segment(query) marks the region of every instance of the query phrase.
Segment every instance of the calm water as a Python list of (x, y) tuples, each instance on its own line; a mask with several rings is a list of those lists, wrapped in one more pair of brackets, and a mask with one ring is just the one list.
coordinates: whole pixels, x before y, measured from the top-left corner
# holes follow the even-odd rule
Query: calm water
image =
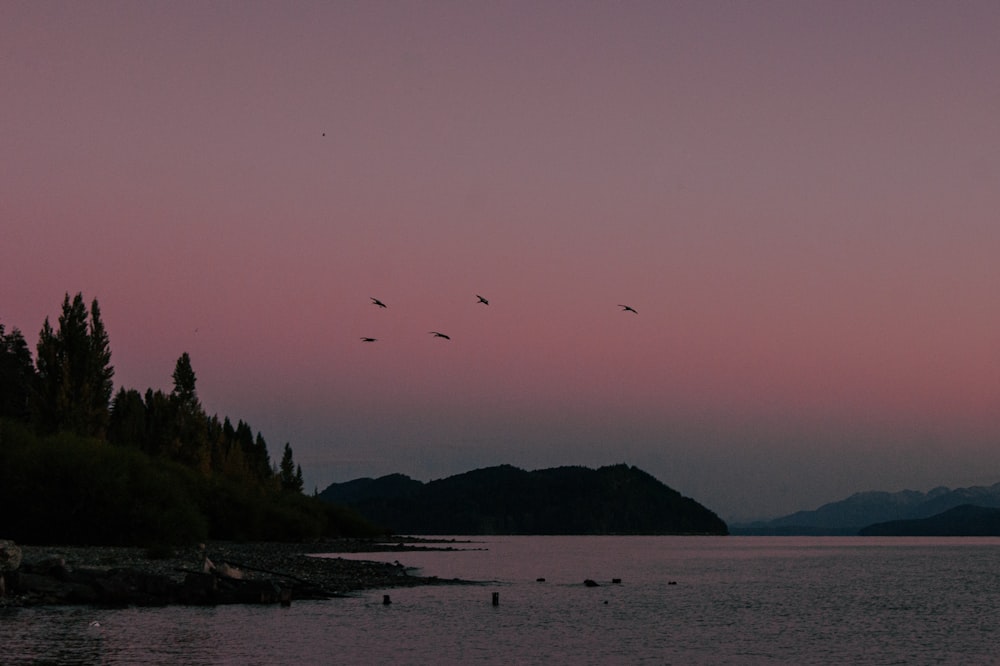
[[(361, 559), (401, 560), (424, 574), (492, 581), (486, 586), (451, 586), (375, 591), (348, 599), (295, 603), (291, 606), (104, 610), (78, 607), (50, 609), (9, 609), (0, 611), (0, 660), (5, 664), (465, 664), (1000, 664), (1000, 539), (916, 539), (748, 537), (476, 537), (476, 543), (456, 546), (487, 549), (458, 552), (364, 554)], [(584, 587), (586, 577), (598, 581), (600, 587)], [(492, 593), (499, 592), (499, 606), (491, 605)], [(391, 595), (391, 606), (381, 604), (385, 592)]]

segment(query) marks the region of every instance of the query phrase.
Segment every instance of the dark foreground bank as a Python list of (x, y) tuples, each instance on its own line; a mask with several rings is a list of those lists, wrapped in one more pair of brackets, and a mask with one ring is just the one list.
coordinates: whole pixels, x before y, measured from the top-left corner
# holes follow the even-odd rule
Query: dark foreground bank
[(289, 604), (295, 600), (330, 599), (363, 590), (446, 584), (462, 584), (468, 581), (415, 576), (402, 565), (314, 556), (319, 553), (376, 552), (450, 548), (446, 543), (394, 539), (389, 543), (369, 540), (347, 539), (304, 544), (266, 543), (209, 543), (203, 548), (150, 550), (126, 547), (72, 547), (15, 545), (21, 557), (18, 563), (7, 561), (7, 570), (0, 572), (0, 606), (24, 606), (76, 604), (125, 606), (246, 604)]

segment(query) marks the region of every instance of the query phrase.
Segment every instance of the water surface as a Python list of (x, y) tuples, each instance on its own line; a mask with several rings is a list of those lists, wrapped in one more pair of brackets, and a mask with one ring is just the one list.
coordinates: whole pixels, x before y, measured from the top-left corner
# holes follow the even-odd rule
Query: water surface
[[(581, 664), (946, 664), (995, 663), (1000, 634), (995, 609), (1000, 607), (1000, 539), (819, 538), (795, 537), (475, 537), (459, 551), (343, 555), (350, 558), (400, 561), (424, 574), (490, 581), (482, 586), (448, 586), (376, 590), (347, 599), (293, 603), (291, 608), (235, 606), (213, 608), (95, 609), (83, 607), (10, 609), (0, 612), (0, 638), (6, 663), (114, 664), (439, 663), (526, 664), (558, 662)], [(584, 587), (584, 579), (595, 579), (599, 587)]]

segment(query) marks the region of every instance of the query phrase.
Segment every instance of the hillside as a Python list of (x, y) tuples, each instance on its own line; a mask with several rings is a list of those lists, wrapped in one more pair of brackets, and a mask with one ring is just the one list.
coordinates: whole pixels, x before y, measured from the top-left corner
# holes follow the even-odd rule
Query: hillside
[(891, 521), (869, 525), (858, 532), (863, 536), (1000, 536), (1000, 508), (984, 507), (966, 504), (951, 509), (931, 517), (919, 519)]
[(857, 493), (846, 499), (824, 505), (813, 511), (801, 511), (769, 521), (732, 526), (733, 534), (805, 535), (855, 535), (864, 527), (878, 523), (929, 518), (955, 507), (972, 504), (983, 507), (1000, 508), (1000, 483), (989, 486), (978, 486), (955, 489), (939, 487), (927, 492), (908, 490), (893, 493), (881, 491)]
[(636, 467), (620, 464), (595, 470), (583, 467), (560, 467), (529, 472), (509, 465), (480, 469), (426, 483), (398, 474), (376, 479), (362, 479), (331, 485), (320, 494), (321, 499), (351, 507), (372, 522), (403, 534), (728, 534), (727, 526), (718, 516), (695, 501), (685, 497)]

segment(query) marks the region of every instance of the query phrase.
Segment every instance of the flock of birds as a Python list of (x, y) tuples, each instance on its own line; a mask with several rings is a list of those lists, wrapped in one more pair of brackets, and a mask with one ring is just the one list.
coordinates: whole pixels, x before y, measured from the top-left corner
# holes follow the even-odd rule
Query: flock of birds
[[(444, 333), (437, 331), (428, 331), (432, 336), (446, 340), (451, 340), (450, 336)], [(370, 297), (372, 304), (382, 309), (388, 308), (386, 304), (378, 298)], [(621, 308), (623, 312), (630, 312), (637, 315), (637, 311), (631, 306), (623, 304), (617, 304)], [(489, 300), (476, 293), (477, 303), (489, 306)], [(365, 343), (377, 342), (378, 338), (365, 336), (360, 338)]]

